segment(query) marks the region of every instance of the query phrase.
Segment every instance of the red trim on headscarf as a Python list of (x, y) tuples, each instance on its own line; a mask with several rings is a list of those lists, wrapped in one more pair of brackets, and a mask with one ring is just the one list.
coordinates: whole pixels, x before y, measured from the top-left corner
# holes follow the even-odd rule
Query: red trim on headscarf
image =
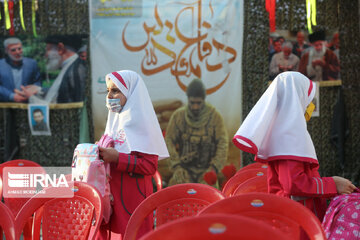
[(309, 82), (310, 80), (310, 84), (308, 92), (308, 96), (310, 96), (311, 93), (313, 88), (313, 83), (310, 79)]
[(277, 160), (294, 160), (298, 161), (311, 163), (318, 164), (318, 161), (316, 159), (312, 158), (299, 156), (289, 155), (280, 155), (276, 156), (273, 156), (269, 157), (266, 159), (259, 158), (258, 156), (255, 157), (255, 161), (264, 162), (272, 161)]
[(128, 88), (125, 83), (125, 82), (121, 76), (121, 75), (116, 72), (112, 72), (113, 75), (124, 85), (127, 90)]
[[(235, 146), (244, 151), (247, 152), (254, 154), (257, 154), (258, 150), (256, 145), (249, 139), (239, 135), (235, 135), (233, 139), (232, 140), (235, 145)], [(249, 144), (252, 147), (245, 146), (247, 145), (242, 144), (237, 140), (240, 139), (245, 142)]]

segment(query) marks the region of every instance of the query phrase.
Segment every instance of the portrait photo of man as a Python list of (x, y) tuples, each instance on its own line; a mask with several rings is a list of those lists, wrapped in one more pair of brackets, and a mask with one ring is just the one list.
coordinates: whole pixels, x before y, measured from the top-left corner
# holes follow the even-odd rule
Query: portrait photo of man
[(48, 105), (39, 105), (29, 104), (28, 114), (29, 120), (29, 125), (31, 129), (32, 134), (35, 135), (51, 135), (49, 124), (49, 122)]

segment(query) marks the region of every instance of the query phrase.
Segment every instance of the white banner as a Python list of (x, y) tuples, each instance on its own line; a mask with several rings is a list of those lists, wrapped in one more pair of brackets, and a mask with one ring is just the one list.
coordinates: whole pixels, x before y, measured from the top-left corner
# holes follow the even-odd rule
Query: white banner
[(241, 118), (242, 61), (243, 23), (243, 1), (231, 0), (184, 0), (180, 1), (170, 0), (153, 1), (147, 0), (90, 0), (90, 47), (92, 75), (92, 97), (95, 132), (95, 138), (99, 139), (105, 128), (107, 112), (105, 105), (106, 87), (104, 78), (106, 74), (115, 71), (127, 69), (138, 72), (143, 78), (153, 101), (176, 99), (181, 100), (183, 104), (187, 104), (186, 89), (187, 85), (195, 78), (201, 78), (207, 89), (207, 101), (214, 105), (223, 116), (229, 132), (229, 137), (233, 136), (239, 126)]

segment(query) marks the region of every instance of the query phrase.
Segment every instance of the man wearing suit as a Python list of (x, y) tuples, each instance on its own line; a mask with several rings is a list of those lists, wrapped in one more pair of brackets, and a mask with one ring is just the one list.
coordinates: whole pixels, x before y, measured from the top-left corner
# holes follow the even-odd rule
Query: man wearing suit
[(22, 42), (17, 38), (10, 37), (12, 38), (7, 38), (4, 42), (5, 54), (5, 58), (0, 59), (0, 102), (26, 102), (28, 99), (23, 92), (21, 86), (34, 85), (41, 86), (40, 76), (40, 72), (37, 63), (34, 59), (28, 58), (23, 56)]

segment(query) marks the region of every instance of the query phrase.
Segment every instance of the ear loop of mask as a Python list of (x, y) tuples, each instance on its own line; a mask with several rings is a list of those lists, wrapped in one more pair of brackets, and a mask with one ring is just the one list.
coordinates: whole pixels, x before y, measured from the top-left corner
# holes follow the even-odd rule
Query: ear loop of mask
[(305, 112), (305, 118), (307, 122), (311, 119), (312, 114), (315, 109), (315, 107), (314, 103), (311, 102), (308, 106)]

